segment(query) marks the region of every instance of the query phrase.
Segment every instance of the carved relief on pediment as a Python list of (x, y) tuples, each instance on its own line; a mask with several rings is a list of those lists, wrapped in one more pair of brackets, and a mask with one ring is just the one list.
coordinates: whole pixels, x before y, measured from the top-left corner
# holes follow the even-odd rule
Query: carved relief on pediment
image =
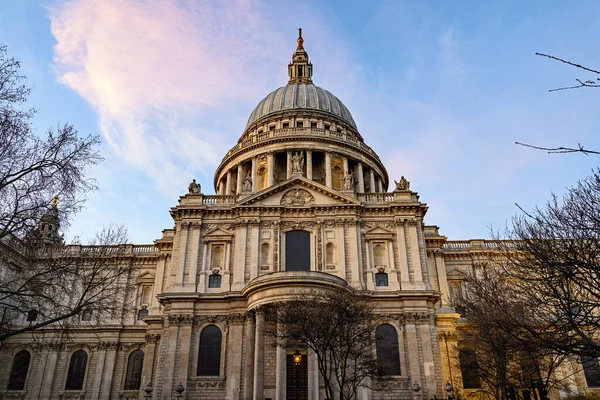
[(289, 191), (285, 193), (281, 200), (281, 205), (288, 206), (308, 206), (314, 204), (315, 200), (313, 195), (304, 189), (297, 188)]

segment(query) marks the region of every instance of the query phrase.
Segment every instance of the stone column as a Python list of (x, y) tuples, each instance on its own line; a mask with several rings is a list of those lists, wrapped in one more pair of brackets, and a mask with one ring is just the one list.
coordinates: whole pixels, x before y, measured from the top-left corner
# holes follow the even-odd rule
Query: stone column
[(252, 191), (253, 193), (257, 192), (257, 165), (257, 160), (255, 155), (254, 157), (252, 157), (251, 171), (252, 183)]
[(379, 178), (377, 178), (377, 186), (378, 190), (377, 191), (381, 193), (383, 192), (383, 187), (382, 180), (379, 176)]
[(101, 386), (100, 384), (102, 381), (102, 377), (104, 370), (105, 361), (107, 352), (105, 343), (101, 343), (97, 352), (96, 365), (95, 372), (93, 380), (94, 384), (92, 390), (91, 396), (92, 400), (99, 400)]
[(319, 379), (318, 360), (316, 355), (309, 349), (307, 362), (308, 364), (308, 400), (319, 400)]
[(409, 238), (411, 246), (412, 270), (413, 268), (415, 289), (421, 290), (425, 289), (425, 285), (423, 280), (423, 276), (421, 260), (421, 255), (419, 250), (419, 246), (417, 234), (417, 222), (413, 220), (408, 221), (409, 227)]
[(243, 314), (235, 314), (230, 316), (230, 320), (228, 332), (227, 353), (231, 355), (227, 362), (227, 370), (226, 374), (227, 380), (227, 399), (239, 399), (242, 362), (242, 345), (241, 347), (243, 328)]
[(274, 174), (275, 172), (274, 153), (270, 151), (267, 155), (268, 169), (268, 186), (270, 187), (274, 185), (275, 178)]
[(360, 193), (364, 193), (365, 191), (364, 184), (363, 167), (362, 162), (358, 162), (358, 169), (357, 167), (358, 173), (358, 192)]
[[(286, 400), (287, 359), (286, 349), (279, 346), (276, 349), (276, 396), (276, 400)], [(282, 329), (282, 327), (278, 326), (277, 329)]]
[(287, 151), (287, 155), (286, 172), (286, 179), (289, 179), (292, 175), (292, 151)]
[(179, 332), (178, 341), (179, 343), (175, 357), (179, 358), (178, 367), (174, 372), (174, 381), (176, 385), (179, 382), (186, 382), (188, 375), (190, 375), (188, 370), (191, 344), (193, 319), (192, 315), (179, 315)]
[(242, 164), (238, 162), (237, 177), (236, 193), (237, 195), (241, 194), (242, 190), (243, 172)]
[(142, 390), (149, 383), (156, 384), (153, 380), (153, 370), (154, 360), (156, 356), (156, 346), (160, 336), (159, 334), (146, 334), (146, 344), (143, 363), (141, 385)]
[(116, 358), (117, 348), (117, 342), (109, 344), (107, 348), (106, 353), (104, 365), (105, 365), (103, 373), (102, 384), (100, 395), (100, 398), (109, 398), (114, 374), (114, 370)]
[(369, 179), (370, 177), (369, 184), (369, 192), (376, 192), (375, 181), (374, 171), (371, 168), (369, 171)]
[[(233, 279), (233, 283), (232, 290), (237, 291), (242, 290), (245, 285), (245, 258), (246, 252), (251, 250), (246, 248), (247, 226), (246, 224), (241, 224), (236, 227), (235, 234), (234, 264)], [(204, 258), (208, 258), (206, 254)]]
[(56, 365), (58, 356), (58, 350), (52, 347), (44, 348), (45, 354), (43, 358), (43, 367), (41, 364), (35, 379), (29, 381), (29, 385), (33, 385), (31, 396), (32, 399), (49, 399), (51, 395), (52, 386), (56, 369)]
[(255, 346), (254, 355), (254, 393), (253, 400), (264, 400), (264, 395), (263, 385), (264, 381), (264, 332), (265, 316), (263, 310), (258, 309), (256, 312)]
[(330, 188), (332, 188), (332, 182), (331, 161), (331, 155), (328, 151), (325, 154), (325, 176), (326, 186)]
[(227, 172), (225, 190), (225, 195), (231, 195), (232, 187), (231, 189), (232, 178), (232, 174), (231, 170), (228, 170)]
[(254, 367), (255, 333), (255, 317), (252, 312), (248, 312), (246, 319), (246, 344), (244, 384), (244, 400), (252, 400), (253, 398)]
[(344, 174), (347, 174), (349, 171), (348, 157), (343, 157), (343, 164)]
[(446, 274), (445, 263), (442, 249), (433, 249), (434, 261), (435, 265), (439, 284), (439, 290), (442, 294), (441, 299), (442, 301), (441, 308), (448, 307), (450, 300), (450, 292)]
[(188, 237), (191, 223), (187, 222), (179, 222), (179, 231), (177, 237), (179, 244), (177, 258), (173, 266), (177, 271), (175, 280), (173, 286), (178, 291), (182, 289), (184, 284), (183, 279), (187, 261), (186, 258)]
[(311, 180), (313, 179), (312, 170), (312, 151), (310, 150), (306, 150), (306, 175), (307, 179)]

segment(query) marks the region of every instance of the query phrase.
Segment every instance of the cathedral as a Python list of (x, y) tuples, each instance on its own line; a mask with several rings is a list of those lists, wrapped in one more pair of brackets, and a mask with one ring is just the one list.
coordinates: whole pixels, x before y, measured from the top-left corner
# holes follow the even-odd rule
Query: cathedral
[[(370, 297), (378, 323), (378, 337), (385, 337), (386, 353), (395, 357), (391, 379), (384, 392), (363, 387), (358, 396), (361, 400), (447, 398), (448, 384), (468, 391), (457, 363), (455, 324), (460, 315), (448, 306), (450, 294), (460, 284), (462, 273), (471, 271), (495, 246), (484, 240), (448, 241), (434, 226), (423, 223), (428, 208), (404, 176), (391, 180), (377, 153), (366, 143), (346, 105), (334, 95), (313, 83), (313, 69), (300, 32), (288, 69), (288, 83), (266, 95), (251, 112), (239, 140), (224, 156), (214, 175), (214, 195), (206, 195), (194, 180), (170, 211), (175, 225), (150, 245), (129, 245), (126, 256), (135, 266), (136, 294), (132, 311), (115, 323), (101, 323), (75, 331), (68, 343), (51, 342), (32, 343), (38, 332), (13, 336), (4, 345), (11, 358), (0, 365), (0, 396), (5, 399), (142, 399), (315, 400), (326, 399), (314, 354), (301, 348), (297, 363), (297, 348), (278, 348), (265, 333), (265, 306), (289, 300), (309, 289), (337, 288), (344, 283), (363, 290)], [(587, 386), (573, 377), (573, 388)], [(27, 365), (15, 373), (16, 360)]]

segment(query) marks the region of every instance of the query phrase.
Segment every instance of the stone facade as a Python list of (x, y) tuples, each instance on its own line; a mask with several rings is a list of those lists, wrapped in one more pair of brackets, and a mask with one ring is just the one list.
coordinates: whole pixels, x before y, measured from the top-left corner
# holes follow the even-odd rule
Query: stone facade
[[(412, 384), (420, 384), (422, 399), (445, 398), (444, 385), (447, 380), (460, 387), (460, 371), (453, 362), (455, 341), (454, 324), (459, 315), (447, 306), (451, 290), (460, 283), (460, 273), (472, 270), (484, 252), (493, 250), (486, 241), (449, 241), (434, 227), (423, 224), (427, 208), (403, 177), (389, 193), (389, 177), (377, 154), (366, 145), (346, 107), (334, 95), (312, 84), (312, 68), (301, 37), (289, 68), (290, 83), (268, 95), (251, 114), (250, 120), (237, 144), (227, 153), (215, 173), (214, 187), (216, 195), (204, 195), (194, 181), (170, 212), (175, 224), (151, 245), (131, 245), (127, 254), (136, 267), (137, 292), (133, 307), (118, 320), (76, 330), (66, 345), (52, 329), (11, 338), (3, 352), (7, 359), (0, 366), (0, 388), (6, 388), (13, 357), (24, 348), (32, 354), (24, 390), (2, 391), (3, 398), (44, 399), (141, 399), (149, 382), (153, 385), (152, 399), (172, 399), (180, 382), (185, 388), (184, 399), (284, 400), (288, 396), (288, 358), (296, 349), (277, 349), (263, 333), (268, 322), (262, 308), (270, 303), (288, 300), (312, 288), (335, 287), (345, 282), (366, 291), (382, 324), (390, 324), (397, 333), (400, 372), (385, 392), (362, 390), (360, 399), (413, 399)], [(82, 390), (65, 390), (72, 353), (82, 349), (88, 355)], [(313, 355), (304, 351), (306, 399), (325, 399)], [(132, 352), (143, 351), (139, 389), (125, 389)], [(293, 232), (302, 232), (308, 252), (302, 255), (292, 255)], [(206, 351), (217, 357), (216, 370), (208, 375), (201, 371)], [(305, 256), (306, 264), (299, 270), (290, 270), (293, 256)], [(202, 347), (210, 330), (217, 333), (210, 349)], [(573, 381), (573, 388), (586, 385)]]

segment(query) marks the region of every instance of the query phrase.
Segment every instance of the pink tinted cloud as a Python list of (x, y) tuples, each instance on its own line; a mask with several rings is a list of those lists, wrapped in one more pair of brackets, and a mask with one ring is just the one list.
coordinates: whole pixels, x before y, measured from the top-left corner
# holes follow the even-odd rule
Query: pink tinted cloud
[[(59, 81), (73, 89), (96, 109), (100, 128), (107, 141), (126, 161), (152, 175), (160, 188), (169, 191), (173, 182), (172, 177), (187, 174), (186, 180), (195, 171), (217, 163), (232, 142), (232, 138), (223, 138), (223, 133), (207, 127), (218, 125), (208, 120), (210, 111), (226, 105), (244, 104), (255, 101), (257, 93), (266, 93), (272, 87), (280, 62), (274, 60), (291, 51), (290, 47), (265, 19), (260, 5), (251, 5), (245, 1), (217, 1), (187, 2), (159, 0), (70, 0), (50, 9), (51, 31), (56, 40), (54, 63)], [(241, 134), (241, 126), (238, 132), (226, 133), (235, 136)]]

